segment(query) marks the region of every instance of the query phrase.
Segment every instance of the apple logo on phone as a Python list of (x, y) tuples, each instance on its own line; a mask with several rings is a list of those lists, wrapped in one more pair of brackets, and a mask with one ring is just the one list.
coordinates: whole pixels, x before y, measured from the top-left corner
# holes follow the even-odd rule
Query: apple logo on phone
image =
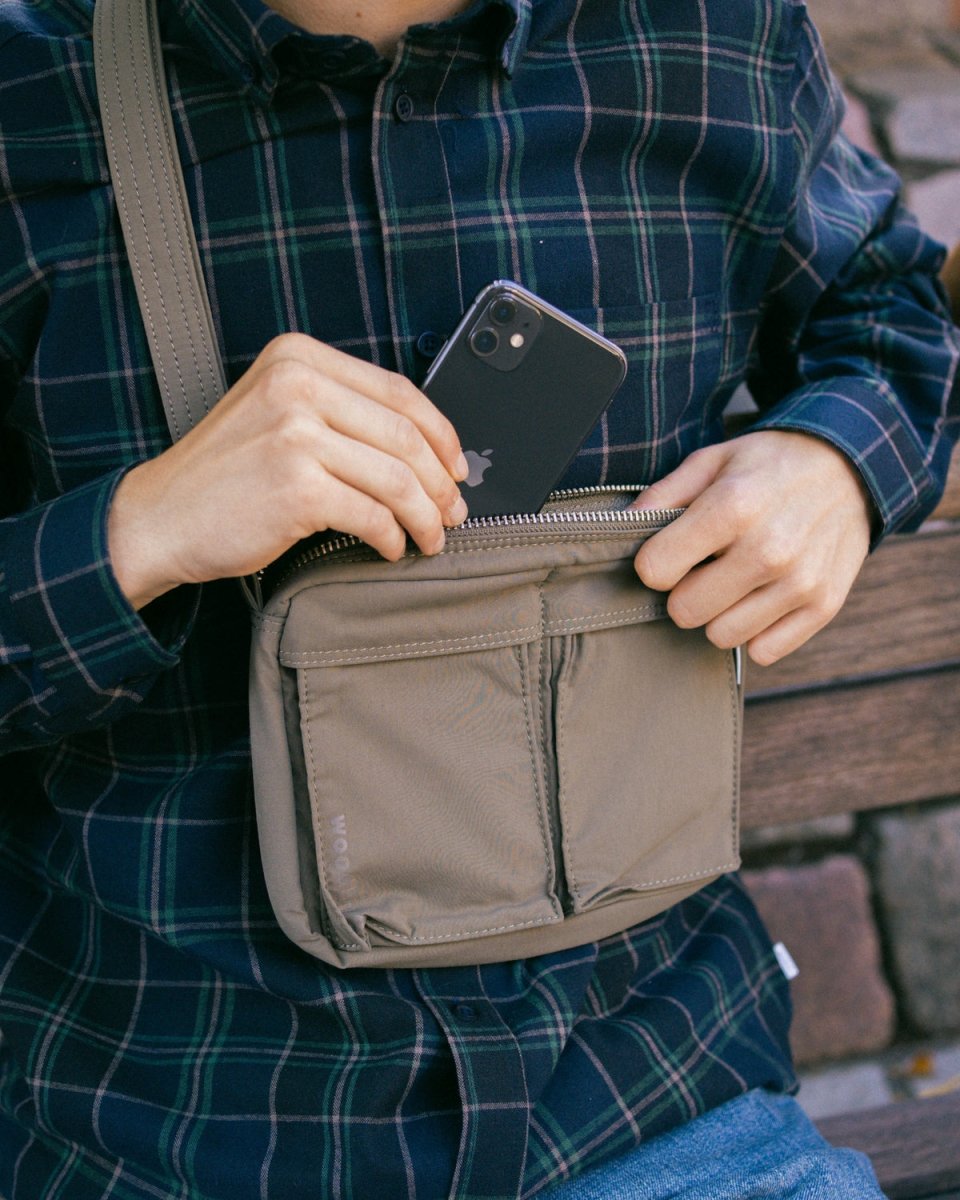
[(464, 484), (469, 487), (476, 487), (483, 482), (485, 472), (492, 464), (489, 456), (493, 453), (493, 449), (486, 449), (480, 454), (470, 449), (464, 452), (469, 468), (469, 472)]

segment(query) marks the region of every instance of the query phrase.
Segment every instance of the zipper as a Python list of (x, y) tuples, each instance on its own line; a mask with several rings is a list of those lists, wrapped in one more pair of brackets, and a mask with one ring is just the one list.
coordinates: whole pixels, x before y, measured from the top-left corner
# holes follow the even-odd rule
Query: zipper
[[(578, 500), (626, 495), (635, 496), (645, 490), (645, 485), (596, 485), (584, 487), (564, 489), (551, 492), (541, 512), (469, 517), (461, 525), (445, 530), (446, 540), (455, 543), (478, 532), (502, 529), (515, 530), (522, 526), (531, 530), (588, 525), (654, 526), (668, 523), (681, 514), (682, 509), (660, 509), (638, 510), (626, 508), (601, 507), (595, 510), (557, 508), (545, 511), (547, 506)], [(271, 579), (271, 593), (302, 569), (342, 553), (365, 547), (373, 559), (379, 554), (355, 535), (339, 534), (326, 540), (311, 544), (286, 562), (282, 560), (257, 573), (256, 580), (260, 586), (279, 569), (275, 579)], [(419, 550), (411, 549), (404, 554), (419, 554)]]

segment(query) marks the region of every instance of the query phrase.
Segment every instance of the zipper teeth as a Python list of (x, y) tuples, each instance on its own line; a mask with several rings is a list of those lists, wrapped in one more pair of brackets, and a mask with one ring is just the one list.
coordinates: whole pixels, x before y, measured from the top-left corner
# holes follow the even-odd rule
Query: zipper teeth
[(615, 523), (622, 520), (631, 523), (647, 523), (665, 520), (675, 515), (678, 510), (660, 509), (645, 510), (565, 510), (546, 513), (528, 514), (506, 514), (499, 516), (484, 516), (468, 519), (462, 525), (446, 531), (448, 536), (462, 530), (468, 533), (474, 530), (494, 528), (507, 528), (523, 524), (543, 525), (589, 523)]
[[(447, 538), (482, 530), (502, 528), (506, 529), (524, 525), (546, 526), (567, 525), (585, 522), (599, 524), (623, 521), (629, 524), (644, 524), (670, 521), (683, 510), (677, 509), (648, 509), (644, 510), (606, 509), (597, 511), (567, 510), (548, 512), (494, 515), (469, 518), (461, 525), (446, 531)], [(305, 551), (289, 564), (274, 584), (277, 588), (299, 569), (343, 551), (366, 545), (359, 537), (349, 534), (342, 534)], [(638, 493), (645, 490), (645, 486), (595, 485), (588, 487), (563, 489), (550, 493), (547, 503), (622, 493)]]

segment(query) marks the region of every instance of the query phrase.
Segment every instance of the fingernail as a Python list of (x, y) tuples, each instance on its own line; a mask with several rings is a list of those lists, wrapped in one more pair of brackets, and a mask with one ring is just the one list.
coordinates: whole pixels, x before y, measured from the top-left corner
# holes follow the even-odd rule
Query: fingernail
[(469, 474), (469, 465), (463, 453), (461, 453), (455, 465), (454, 478), (460, 481), (465, 480)]
[(446, 519), (449, 524), (458, 525), (464, 521), (468, 512), (468, 508), (466, 503), (462, 497), (458, 497), (457, 501), (448, 510), (446, 514)]

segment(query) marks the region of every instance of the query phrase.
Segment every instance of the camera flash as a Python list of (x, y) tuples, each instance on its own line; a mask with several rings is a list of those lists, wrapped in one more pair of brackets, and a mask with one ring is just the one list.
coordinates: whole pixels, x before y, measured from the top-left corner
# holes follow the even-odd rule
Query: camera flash
[(525, 339), (522, 333), (517, 332), (512, 334), (509, 340), (511, 346), (515, 349), (521, 348), (524, 344)]

